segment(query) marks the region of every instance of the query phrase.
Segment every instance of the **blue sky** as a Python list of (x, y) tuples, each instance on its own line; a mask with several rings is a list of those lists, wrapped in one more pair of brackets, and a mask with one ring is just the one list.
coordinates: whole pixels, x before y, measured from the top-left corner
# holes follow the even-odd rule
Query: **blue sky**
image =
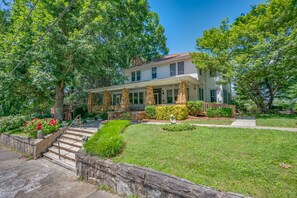
[(265, 0), (148, 0), (152, 11), (157, 12), (160, 18), (160, 22), (165, 28), (165, 32), (167, 39), (167, 47), (170, 49), (169, 54), (183, 52), (195, 51), (196, 38), (203, 36), (203, 31), (213, 27), (217, 27), (220, 25), (220, 21), (225, 18), (229, 18), (231, 22), (243, 13), (248, 13), (251, 9), (251, 5), (256, 5), (265, 2)]

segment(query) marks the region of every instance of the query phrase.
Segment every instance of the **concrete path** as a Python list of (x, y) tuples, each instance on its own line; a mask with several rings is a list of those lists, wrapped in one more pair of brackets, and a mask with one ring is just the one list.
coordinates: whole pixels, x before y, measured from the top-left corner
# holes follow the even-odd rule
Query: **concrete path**
[[(192, 124), (198, 126), (210, 127), (214, 127), (221, 128), (219, 127), (226, 128), (245, 128), (258, 129), (275, 130), (291, 132), (297, 132), (297, 128), (292, 128), (274, 127), (256, 126), (252, 126), (234, 125), (223, 125), (205, 124)], [(141, 124), (156, 124), (158, 125), (169, 124), (169, 120), (168, 122), (145, 122)]]
[(52, 163), (45, 159), (41, 158), (37, 160), (29, 160), (23, 157), (19, 154), (8, 149), (0, 145), (0, 198), (12, 198), (16, 197), (27, 198), (74, 198), (97, 197), (108, 198), (118, 198), (117, 196), (103, 191), (97, 191), (97, 186), (86, 183), (81, 181), (76, 177), (75, 173)]
[(239, 117), (237, 118), (236, 118), (234, 122), (230, 125), (232, 126), (247, 127), (256, 127), (256, 121), (255, 117)]

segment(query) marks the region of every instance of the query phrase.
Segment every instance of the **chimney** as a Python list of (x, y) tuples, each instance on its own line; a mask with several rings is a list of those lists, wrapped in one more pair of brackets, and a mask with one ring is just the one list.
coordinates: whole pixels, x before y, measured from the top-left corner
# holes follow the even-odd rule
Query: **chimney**
[(143, 64), (143, 61), (141, 57), (140, 56), (136, 56), (134, 59), (134, 66), (138, 66)]

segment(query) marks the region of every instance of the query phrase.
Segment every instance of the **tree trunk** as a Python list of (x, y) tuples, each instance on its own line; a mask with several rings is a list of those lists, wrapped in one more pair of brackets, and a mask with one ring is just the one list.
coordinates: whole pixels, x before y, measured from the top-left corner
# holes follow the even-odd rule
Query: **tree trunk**
[(58, 120), (63, 120), (64, 116), (64, 81), (58, 81), (56, 85), (55, 100), (55, 118), (60, 119)]

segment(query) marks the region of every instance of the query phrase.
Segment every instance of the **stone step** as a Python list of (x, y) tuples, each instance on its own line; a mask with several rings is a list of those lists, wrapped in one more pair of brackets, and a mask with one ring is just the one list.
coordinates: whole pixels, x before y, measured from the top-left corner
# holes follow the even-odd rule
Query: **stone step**
[(71, 130), (67, 130), (64, 134), (69, 134), (82, 137), (83, 136), (91, 137), (93, 134), (94, 133), (90, 134), (92, 133), (80, 132)]
[(97, 132), (98, 129), (94, 129), (96, 128), (92, 129), (83, 128), (75, 127), (69, 127), (68, 130), (76, 131), (81, 132), (89, 133), (92, 134), (96, 132)]
[(60, 148), (69, 152), (75, 153), (76, 152), (80, 150), (80, 148), (78, 147), (67, 144), (60, 142), (60, 144), (58, 144), (58, 141), (53, 144), (55, 148), (59, 148), (60, 145)]
[(62, 143), (70, 145), (75, 147), (82, 148), (83, 144), (82, 145), (82, 141), (76, 141), (62, 138), (58, 140), (60, 140), (60, 143)]
[(66, 134), (63, 134), (61, 138), (72, 140), (82, 142), (82, 137), (74, 135), (68, 134), (64, 133)]
[(54, 163), (66, 168), (73, 171), (76, 171), (76, 163), (73, 161), (66, 159), (62, 157), (59, 160), (59, 156), (57, 154), (50, 152), (46, 152), (48, 153), (44, 153), (43, 156)]
[[(75, 154), (72, 152), (70, 152), (61, 148), (60, 149), (60, 156), (69, 160), (71, 160), (75, 162)], [(49, 151), (49, 152), (59, 155), (59, 149), (56, 147), (54, 146), (48, 149)]]

